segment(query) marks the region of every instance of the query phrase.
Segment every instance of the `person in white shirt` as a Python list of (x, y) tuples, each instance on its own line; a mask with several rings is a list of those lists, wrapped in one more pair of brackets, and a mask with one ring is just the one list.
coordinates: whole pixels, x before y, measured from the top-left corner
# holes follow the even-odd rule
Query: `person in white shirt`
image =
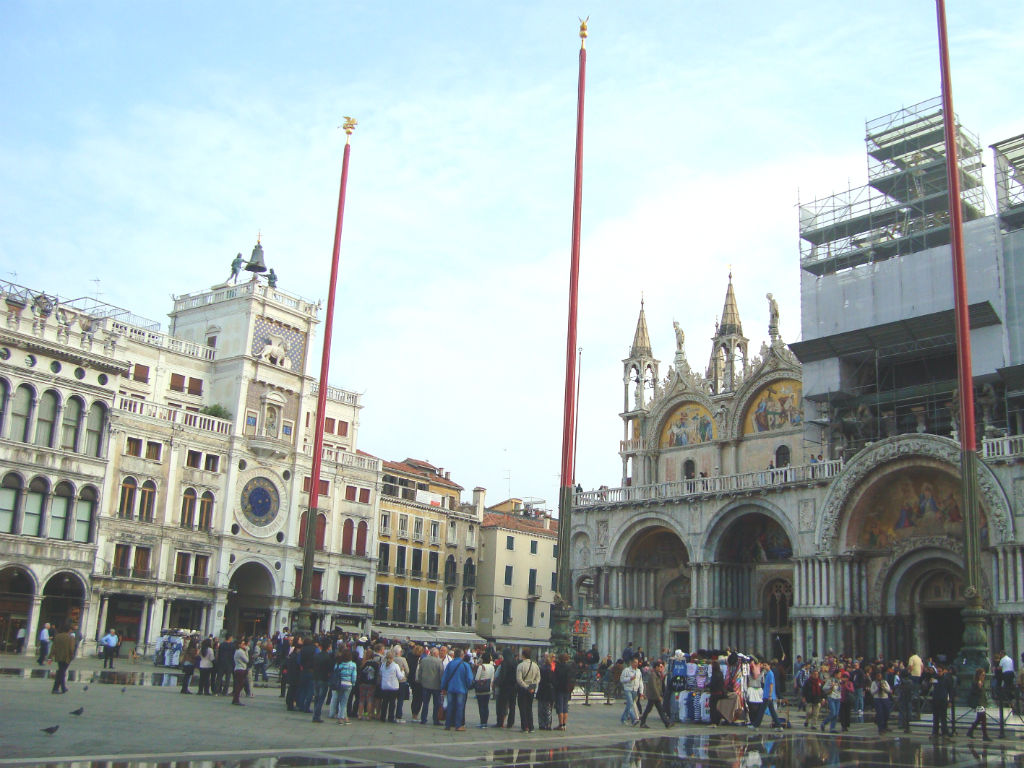
[(38, 645), (39, 653), (37, 661), (37, 665), (42, 665), (49, 655), (50, 649), (50, 623), (44, 623), (38, 634)]
[(1015, 681), (1014, 664), (1012, 659), (1005, 650), (1001, 650), (998, 663), (1000, 678), (1000, 697), (1012, 698), (1013, 686)]
[(624, 724), (636, 725), (639, 721), (639, 716), (637, 708), (637, 701), (643, 694), (644, 687), (642, 674), (638, 667), (638, 658), (632, 657), (628, 666), (623, 669), (619, 680), (625, 696), (625, 707), (620, 721)]

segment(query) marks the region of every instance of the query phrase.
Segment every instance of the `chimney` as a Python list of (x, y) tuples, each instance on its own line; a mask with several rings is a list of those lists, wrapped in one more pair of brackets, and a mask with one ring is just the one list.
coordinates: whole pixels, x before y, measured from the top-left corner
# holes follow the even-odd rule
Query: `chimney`
[(475, 509), (475, 513), (478, 519), (482, 520), (484, 515), (486, 489), (482, 487), (478, 486), (473, 489), (473, 504)]
[(450, 480), (450, 471), (446, 471), (445, 473), (444, 471), (444, 477), (446, 480)]

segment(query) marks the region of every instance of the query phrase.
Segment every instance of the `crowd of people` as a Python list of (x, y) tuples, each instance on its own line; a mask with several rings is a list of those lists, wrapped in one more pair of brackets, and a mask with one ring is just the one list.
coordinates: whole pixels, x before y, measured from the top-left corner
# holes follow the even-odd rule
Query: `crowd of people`
[(441, 645), (421, 645), (343, 634), (310, 636), (284, 631), (265, 638), (187, 638), (175, 660), (181, 668), (181, 694), (190, 694), (194, 677), (198, 673), (198, 695), (230, 695), (232, 704), (244, 707), (243, 697), (253, 697), (253, 682), (269, 681), (268, 666), (279, 670), (280, 694), (287, 711), (311, 715), (313, 723), (325, 723), (325, 717), (343, 725), (358, 720), (404, 723), (407, 705), (411, 722), (428, 723), (458, 731), (466, 729), (466, 705), (471, 695), (476, 701), (480, 729), (490, 726), (493, 701), (496, 727), (514, 728), (517, 710), (522, 732), (567, 728), (569, 702), (576, 680), (575, 669), (567, 655), (544, 654), (536, 660), (528, 647), (517, 654), (509, 647), (499, 653), (493, 645), (466, 649)]

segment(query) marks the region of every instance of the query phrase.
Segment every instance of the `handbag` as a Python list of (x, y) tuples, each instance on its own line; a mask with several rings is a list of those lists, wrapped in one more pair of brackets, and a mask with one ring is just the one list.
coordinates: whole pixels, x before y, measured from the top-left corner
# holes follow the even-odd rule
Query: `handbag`
[(486, 678), (484, 679), (477, 679), (474, 683), (474, 690), (478, 695), (483, 694), (489, 694), (491, 691), (491, 678)]

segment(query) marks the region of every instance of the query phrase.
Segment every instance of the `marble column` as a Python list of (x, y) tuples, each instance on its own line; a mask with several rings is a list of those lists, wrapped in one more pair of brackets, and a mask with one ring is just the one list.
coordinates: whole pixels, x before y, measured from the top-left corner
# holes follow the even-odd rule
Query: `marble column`
[(109, 597), (105, 594), (100, 594), (100, 606), (94, 639), (97, 643), (105, 633), (109, 606)]
[(36, 595), (31, 598), (31, 604), (27, 628), (26, 641), (24, 647), (24, 654), (31, 655), (39, 652), (36, 648), (41, 625), (40, 620), (41, 606), (42, 600), (41, 596)]

